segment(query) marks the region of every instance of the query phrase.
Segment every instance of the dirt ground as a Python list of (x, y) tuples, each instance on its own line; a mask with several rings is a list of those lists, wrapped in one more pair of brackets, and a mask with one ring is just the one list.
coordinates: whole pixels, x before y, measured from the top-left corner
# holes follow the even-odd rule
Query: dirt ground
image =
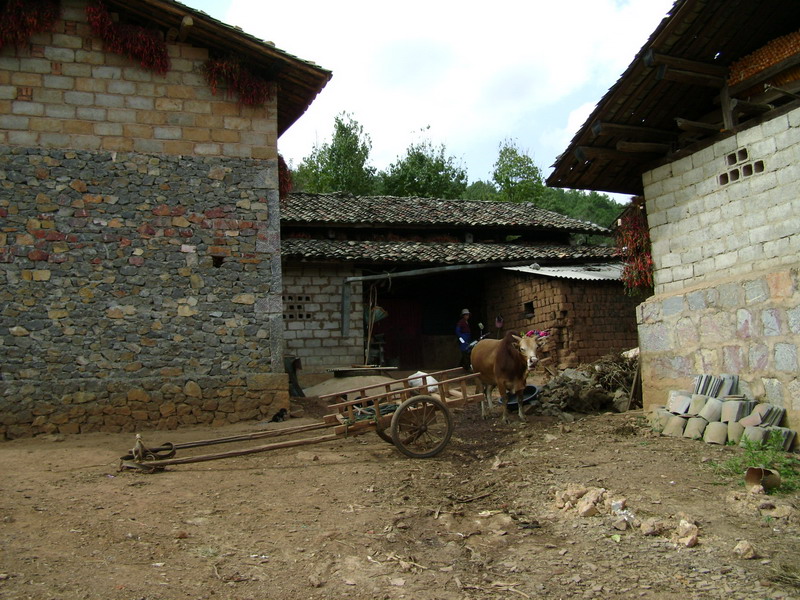
[[(92, 434), (0, 441), (0, 597), (7, 599), (123, 599), (128, 600), (233, 599), (334, 599), (649, 598), (800, 599), (796, 580), (800, 566), (800, 496), (748, 495), (740, 481), (723, 481), (711, 470), (712, 461), (723, 462), (740, 449), (660, 436), (650, 430), (643, 412), (529, 418), (528, 424), (481, 419), (478, 405), (455, 410), (455, 434), (445, 451), (433, 459), (408, 459), (372, 432), (357, 437), (216, 461), (172, 466), (157, 474), (117, 470), (119, 458), (133, 446), (133, 434)], [(303, 416), (280, 423), (240, 423), (226, 428), (143, 432), (146, 445), (214, 438), (320, 421), (323, 409), (311, 399), (303, 401)], [(224, 451), (226, 446), (181, 451), (179, 456)]]

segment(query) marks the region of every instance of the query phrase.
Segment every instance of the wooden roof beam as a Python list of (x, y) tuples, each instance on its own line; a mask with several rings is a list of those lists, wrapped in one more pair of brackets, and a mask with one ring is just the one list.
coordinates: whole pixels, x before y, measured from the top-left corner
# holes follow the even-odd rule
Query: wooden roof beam
[(593, 123), (591, 129), (595, 138), (601, 135), (615, 136), (648, 140), (667, 141), (674, 140), (677, 136), (675, 132), (647, 127), (599, 121)]
[(668, 55), (657, 53), (651, 48), (645, 52), (643, 58), (644, 64), (648, 67), (652, 67), (664, 66), (673, 69), (725, 79), (728, 77), (728, 68), (724, 66), (670, 56)]
[(672, 146), (669, 144), (653, 142), (640, 142), (624, 141), (625, 140), (617, 142), (616, 146), (616, 150), (627, 153), (640, 153), (667, 154), (672, 150)]
[(719, 89), (725, 86), (726, 82), (725, 78), (702, 73), (676, 69), (663, 65), (657, 66), (656, 76), (657, 80), (665, 80), (694, 85)]
[(574, 152), (577, 159), (581, 162), (587, 162), (596, 159), (611, 161), (636, 162), (646, 162), (651, 161), (659, 157), (658, 153), (646, 152), (633, 153), (629, 151), (622, 151), (617, 149), (590, 147), (592, 146), (577, 146)]
[(704, 134), (706, 135), (719, 133), (723, 129), (721, 124), (713, 124), (704, 122), (694, 121), (679, 117), (675, 118), (676, 124), (682, 131), (693, 133)]

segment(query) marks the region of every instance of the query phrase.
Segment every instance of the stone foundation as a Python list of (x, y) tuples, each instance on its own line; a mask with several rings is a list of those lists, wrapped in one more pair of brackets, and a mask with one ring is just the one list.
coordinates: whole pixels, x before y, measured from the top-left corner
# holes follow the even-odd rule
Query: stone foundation
[(713, 285), (696, 287), (677, 295), (661, 295), (652, 297), (638, 307), (638, 314), (645, 407), (664, 405), (670, 389), (690, 389), (693, 376), (700, 374), (734, 374), (739, 376), (739, 390), (749, 398), (770, 403), (787, 409), (787, 425), (796, 429), (800, 423), (800, 386), (798, 352), (800, 341), (800, 284), (798, 269), (790, 269), (722, 280)]

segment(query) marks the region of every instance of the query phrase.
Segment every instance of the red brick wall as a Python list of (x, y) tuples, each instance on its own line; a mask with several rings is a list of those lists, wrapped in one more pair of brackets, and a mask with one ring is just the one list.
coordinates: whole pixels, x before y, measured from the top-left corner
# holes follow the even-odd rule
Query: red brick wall
[[(624, 294), (621, 282), (589, 281), (549, 278), (505, 271), (490, 275), (487, 280), (486, 297), (488, 316), (503, 316), (505, 331), (549, 330), (552, 336), (544, 348), (559, 369), (593, 361), (604, 355), (638, 346), (635, 309), (638, 302)], [(526, 313), (526, 303), (532, 303), (534, 314)]]

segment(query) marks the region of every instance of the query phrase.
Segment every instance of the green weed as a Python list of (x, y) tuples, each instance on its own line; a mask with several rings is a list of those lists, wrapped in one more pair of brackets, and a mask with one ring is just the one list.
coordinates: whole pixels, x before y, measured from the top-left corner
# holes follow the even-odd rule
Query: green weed
[(781, 486), (774, 491), (785, 493), (793, 492), (800, 489), (800, 459), (783, 450), (783, 442), (781, 434), (774, 430), (765, 442), (755, 442), (745, 438), (742, 443), (743, 451), (723, 463), (711, 463), (715, 471), (719, 476), (742, 478), (748, 467), (758, 467), (777, 471), (781, 477)]

